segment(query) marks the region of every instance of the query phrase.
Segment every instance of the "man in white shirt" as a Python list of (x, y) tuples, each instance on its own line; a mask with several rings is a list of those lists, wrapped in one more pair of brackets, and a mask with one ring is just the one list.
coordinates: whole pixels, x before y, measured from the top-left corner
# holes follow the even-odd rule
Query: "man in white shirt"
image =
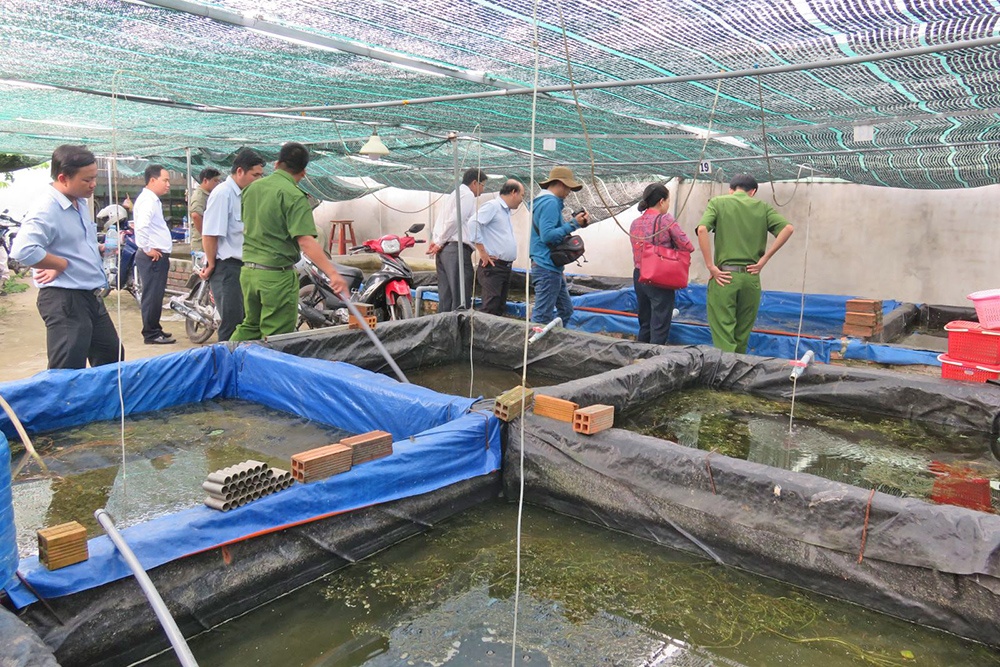
[(237, 327), (244, 319), (243, 295), (240, 283), (244, 229), (241, 212), (241, 193), (246, 186), (263, 176), (264, 159), (252, 149), (242, 149), (235, 155), (230, 177), (210, 193), (203, 217), (202, 241), (207, 263), (200, 273), (201, 278), (209, 281), (212, 292), (221, 320), (217, 335), (220, 342), (228, 341)]
[(168, 170), (159, 165), (150, 165), (144, 171), (146, 186), (137, 198), (134, 205), (134, 233), (137, 246), (136, 263), (141, 283), (141, 311), (143, 327), (142, 333), (145, 344), (172, 344), (176, 342), (171, 335), (163, 330), (160, 324), (164, 296), (169, 270), (169, 259), (172, 248), (172, 238), (164, 217), (160, 198), (169, 192), (170, 182)]
[[(438, 298), (438, 312), (446, 312), (462, 308), (467, 309), (471, 307), (473, 288), (473, 272), (472, 257), (475, 229), (470, 223), (476, 211), (476, 199), (484, 192), (487, 176), (482, 170), (473, 168), (465, 172), (459, 189), (463, 248), (459, 248), (456, 204), (454, 195), (448, 198), (435, 224), (430, 245), (426, 254), (436, 255)], [(464, 263), (465, 304), (460, 304), (459, 259)]]

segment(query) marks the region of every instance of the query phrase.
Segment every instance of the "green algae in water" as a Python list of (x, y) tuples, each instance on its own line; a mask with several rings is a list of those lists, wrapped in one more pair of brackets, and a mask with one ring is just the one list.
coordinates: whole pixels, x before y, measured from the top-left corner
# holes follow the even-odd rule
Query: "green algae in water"
[(201, 486), (208, 473), (249, 459), (260, 460), (280, 469), (288, 469), (291, 454), (335, 442), (351, 433), (240, 399), (191, 404), (125, 418), (125, 471), (121, 471), (120, 421), (102, 421), (32, 436), (35, 445), (53, 474), (52, 478), (30, 478), (34, 465), (12, 487), (19, 551), (23, 557), (37, 551), (36, 531), (40, 528), (75, 520), (86, 526), (90, 538), (104, 533), (93, 517), (94, 510), (105, 506), (120, 528), (202, 504), (205, 494)]
[[(1000, 665), (1000, 654), (986, 647), (758, 577), (529, 506), (523, 521), (517, 664), (577, 667), (585, 665), (795, 666), (806, 667)], [(382, 667), (400, 665), (510, 665), (513, 612), (516, 506), (488, 502), (424, 534), (408, 540), (194, 638), (189, 644), (200, 663), (223, 667), (242, 667), (248, 664)], [(175, 664), (171, 655), (162, 655), (146, 664), (153, 667)], [(916, 661), (904, 660), (902, 651), (913, 652)]]
[(797, 402), (793, 431), (789, 433), (789, 404), (739, 393), (697, 389), (668, 394), (657, 403), (628, 411), (619, 420), (620, 427), (687, 446), (790, 470), (813, 473), (824, 478), (904, 496), (929, 498), (935, 477), (929, 468), (932, 462), (941, 462), (953, 469), (1000, 481), (1000, 464), (991, 453), (989, 434), (963, 432), (943, 426), (901, 419), (849, 412)]

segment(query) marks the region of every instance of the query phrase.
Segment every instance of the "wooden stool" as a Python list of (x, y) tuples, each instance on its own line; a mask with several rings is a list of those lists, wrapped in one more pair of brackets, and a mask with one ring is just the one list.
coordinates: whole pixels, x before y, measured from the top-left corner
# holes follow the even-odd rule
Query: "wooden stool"
[[(346, 234), (349, 233), (352, 247), (357, 244), (353, 228), (353, 220), (331, 220), (331, 232), (328, 252), (332, 251), (334, 239), (338, 237), (338, 255), (347, 255)], [(339, 238), (337, 233), (339, 230)]]

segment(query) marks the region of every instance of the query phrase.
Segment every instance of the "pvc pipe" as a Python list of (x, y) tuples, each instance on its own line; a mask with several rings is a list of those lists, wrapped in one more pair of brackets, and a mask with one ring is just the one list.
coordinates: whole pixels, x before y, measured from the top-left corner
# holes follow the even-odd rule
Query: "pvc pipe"
[(221, 511), (229, 511), (232, 507), (232, 499), (223, 499), (213, 496), (209, 496), (204, 499), (204, 504), (209, 507)]
[(198, 664), (170, 612), (144, 569), (132, 551), (115, 526), (110, 515), (103, 508), (95, 510), (94, 515), (130, 568), (154, 611), (170, 642), (182, 667), (197, 667)]
[(529, 338), (528, 344), (532, 344), (546, 335), (550, 331), (557, 326), (562, 326), (562, 321), (560, 317), (556, 317), (555, 319), (546, 324), (544, 328)]
[(202, 488), (211, 495), (224, 496), (231, 492), (229, 485), (220, 484), (216, 482), (208, 481), (202, 483)]
[(789, 362), (793, 366), (789, 378), (792, 382), (796, 380), (803, 374), (805, 370), (814, 360), (814, 353), (812, 350), (808, 350), (800, 360)]

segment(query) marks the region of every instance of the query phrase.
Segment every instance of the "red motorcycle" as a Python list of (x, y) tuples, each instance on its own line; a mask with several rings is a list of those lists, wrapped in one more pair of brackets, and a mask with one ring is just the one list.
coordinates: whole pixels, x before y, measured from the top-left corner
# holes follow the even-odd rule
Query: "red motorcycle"
[[(351, 292), (351, 302), (372, 304), (379, 321), (406, 319), (412, 318), (414, 313), (412, 294), (413, 284), (413, 271), (399, 255), (402, 251), (425, 241), (411, 236), (424, 228), (424, 223), (413, 224), (403, 235), (388, 235), (366, 241), (361, 245), (350, 248), (349, 254), (375, 253), (381, 259), (382, 267), (363, 280), (360, 269), (336, 265), (337, 269), (347, 282)], [(313, 328), (347, 323), (348, 315), (346, 305), (329, 287), (322, 272), (304, 257), (301, 263), (304, 269), (300, 292), (300, 325), (304, 323)]]

